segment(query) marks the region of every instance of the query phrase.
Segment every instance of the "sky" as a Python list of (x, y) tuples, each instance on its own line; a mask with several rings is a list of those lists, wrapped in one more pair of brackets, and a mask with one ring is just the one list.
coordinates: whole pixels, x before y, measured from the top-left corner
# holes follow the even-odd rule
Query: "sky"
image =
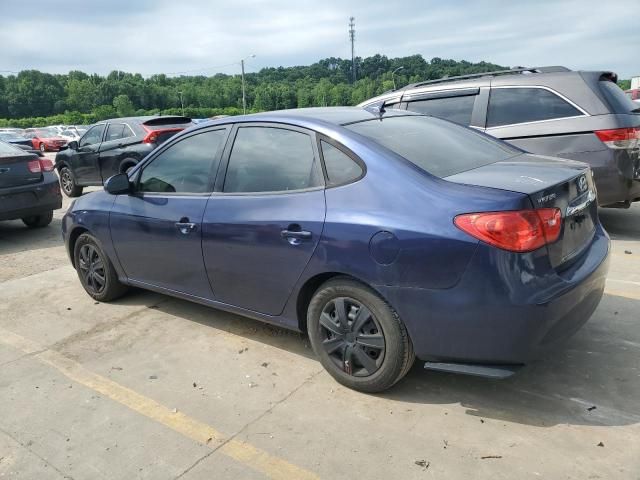
[(267, 67), (307, 65), (328, 57), (350, 58), (348, 27), (349, 17), (354, 15), (356, 26), (356, 56), (365, 57), (380, 53), (391, 58), (420, 54), (427, 60), (436, 57), (477, 62), (483, 60), (506, 66), (563, 65), (573, 69), (615, 71), (623, 79), (640, 74), (640, 20), (638, 0), (522, 1), (341, 0), (235, 0), (0, 0), (0, 76), (26, 69), (35, 69), (52, 73), (65, 73), (72, 70), (103, 74), (116, 70), (152, 75), (157, 73), (192, 74), (239, 73), (239, 60), (253, 54), (246, 63), (249, 73)]

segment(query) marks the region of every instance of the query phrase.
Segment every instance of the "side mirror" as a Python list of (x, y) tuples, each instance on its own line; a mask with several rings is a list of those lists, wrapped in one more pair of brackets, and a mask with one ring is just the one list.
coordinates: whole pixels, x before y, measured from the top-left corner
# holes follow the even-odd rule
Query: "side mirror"
[(131, 189), (131, 185), (129, 181), (128, 175), (125, 173), (121, 173), (108, 178), (104, 184), (104, 188), (108, 193), (116, 195), (121, 194), (126, 194), (130, 193)]
[(78, 148), (78, 142), (74, 140), (75, 141), (71, 141), (65, 146), (68, 148), (73, 150), (77, 150)]

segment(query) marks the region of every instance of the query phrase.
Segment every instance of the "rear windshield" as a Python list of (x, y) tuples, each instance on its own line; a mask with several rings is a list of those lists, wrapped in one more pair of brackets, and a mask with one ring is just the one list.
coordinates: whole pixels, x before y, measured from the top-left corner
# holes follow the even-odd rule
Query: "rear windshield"
[(9, 144), (2, 141), (0, 141), (0, 156), (6, 156), (19, 154), (23, 154), (26, 152), (25, 151), (19, 148)]
[(633, 112), (640, 112), (639, 107), (629, 96), (625, 95), (624, 91), (614, 82), (606, 80), (599, 81), (600, 89), (610, 106), (612, 113), (623, 114)]
[(372, 139), (381, 145), (403, 157), (429, 173), (441, 178), (460, 173), (509, 158), (518, 155), (521, 151), (504, 143), (472, 130), (437, 118), (422, 116), (396, 116), (345, 125), (346, 128)]

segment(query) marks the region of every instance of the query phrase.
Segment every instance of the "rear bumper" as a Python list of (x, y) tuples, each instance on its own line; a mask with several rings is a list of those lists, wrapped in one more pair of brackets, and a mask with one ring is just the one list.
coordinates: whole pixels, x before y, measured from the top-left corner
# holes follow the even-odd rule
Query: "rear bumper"
[[(601, 152), (590, 152), (586, 155), (593, 157), (589, 163), (591, 164), (598, 193), (598, 202), (600, 206), (612, 205), (623, 202), (632, 202), (640, 200), (640, 150), (614, 150), (608, 149)], [(583, 157), (579, 158), (584, 161)]]
[(7, 220), (18, 219), (58, 209), (62, 207), (62, 198), (57, 177), (54, 172), (43, 172), (43, 181), (33, 185), (12, 187), (8, 188), (0, 189), (0, 220)]
[[(519, 365), (541, 356), (548, 350), (568, 339), (589, 319), (602, 298), (608, 267), (609, 237), (599, 225), (591, 244), (576, 262), (560, 274), (550, 267), (546, 256), (535, 253), (517, 256), (481, 244), (459, 284), (447, 290), (431, 290), (412, 288), (378, 287), (406, 324), (418, 358), (425, 361), (495, 365)], [(527, 268), (536, 270), (534, 276)]]

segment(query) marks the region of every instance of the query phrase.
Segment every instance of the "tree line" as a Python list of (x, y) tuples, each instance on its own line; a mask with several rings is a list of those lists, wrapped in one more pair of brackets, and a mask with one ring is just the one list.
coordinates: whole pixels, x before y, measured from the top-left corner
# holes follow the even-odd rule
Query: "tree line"
[[(170, 76), (159, 74), (145, 78), (141, 74), (113, 71), (105, 76), (75, 71), (64, 74), (51, 74), (33, 70), (24, 70), (15, 75), (0, 76), (0, 126), (28, 127), (55, 124), (89, 124), (104, 119), (123, 116), (155, 114), (181, 114), (183, 105), (185, 114), (194, 118), (199, 118), (222, 114), (231, 115), (242, 113), (242, 91), (240, 75), (216, 74), (212, 76)], [(245, 75), (247, 105), (250, 112), (280, 109), (315, 106), (353, 105), (393, 88), (394, 77), (397, 88), (414, 82), (464, 74), (477, 73), (507, 68), (492, 63), (459, 61), (436, 58), (427, 61), (420, 55), (397, 58), (375, 55), (371, 57), (356, 59), (357, 82), (351, 83), (351, 60), (337, 58), (327, 58), (308, 66), (266, 68)]]

